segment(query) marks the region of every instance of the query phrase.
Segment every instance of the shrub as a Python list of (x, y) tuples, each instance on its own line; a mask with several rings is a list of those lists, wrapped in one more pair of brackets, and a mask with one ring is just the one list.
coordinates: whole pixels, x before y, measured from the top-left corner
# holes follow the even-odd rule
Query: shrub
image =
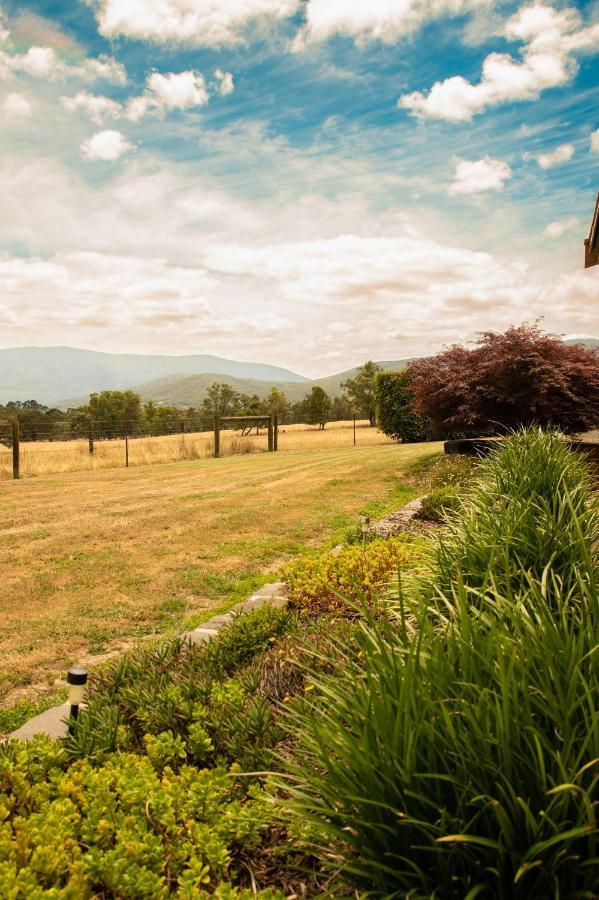
[(460, 494), (456, 488), (448, 485), (448, 486), (436, 488), (422, 498), (422, 502), (421, 517), (432, 521), (441, 522), (446, 518), (447, 513), (458, 511), (460, 504)]
[(432, 434), (430, 420), (426, 417), (417, 413), (413, 407), (413, 393), (411, 389), (410, 376), (406, 370), (398, 373), (380, 372), (376, 375), (376, 387), (375, 391), (377, 423), (381, 431), (388, 436), (404, 443), (416, 442), (430, 440)]
[(405, 538), (396, 537), (388, 539), (377, 538), (361, 545), (342, 546), (339, 552), (328, 551), (312, 556), (305, 556), (284, 569), (283, 576), (287, 584), (287, 593), (292, 606), (310, 614), (336, 611), (350, 614), (357, 603), (371, 608), (374, 600), (388, 584), (400, 567), (417, 562), (421, 552), (419, 546)]
[[(449, 540), (444, 563), (453, 558), (454, 570), (438, 571), (430, 607), (420, 599), (418, 639), (408, 639), (401, 620), (395, 629), (386, 618), (362, 626), (360, 652), (336, 648), (343, 661), (333, 676), (314, 676), (313, 707), (291, 712), (298, 741), (289, 764), (288, 807), (301, 823), (312, 847), (352, 888), (367, 895), (522, 900), (595, 896), (598, 831), (594, 804), (599, 780), (599, 719), (596, 714), (599, 601), (595, 572), (596, 504), (577, 461), (553, 436), (534, 433), (515, 436), (486, 466), (488, 520), (497, 516), (497, 531), (479, 530), (476, 515), (483, 515), (483, 490)], [(459, 573), (468, 527), (480, 550), (468, 560), (468, 580)], [(521, 551), (534, 546), (535, 557), (527, 553), (528, 568), (522, 571)], [(494, 538), (502, 546), (485, 554), (483, 541)], [(542, 539), (527, 534), (536, 516)], [(511, 516), (503, 516), (502, 505), (512, 503)], [(400, 596), (400, 612), (413, 600)], [(534, 513), (520, 505), (521, 491)], [(508, 475), (518, 460), (518, 472)]]
[[(255, 893), (235, 889), (237, 858), (260, 842), (272, 819), (271, 806), (264, 791), (255, 784), (248, 795), (238, 776), (239, 768), (202, 770), (181, 764), (184, 746), (168, 732), (148, 739), (149, 756), (118, 753), (109, 755), (101, 767), (96, 767), (88, 760), (77, 761), (65, 772), (63, 751), (43, 738), (26, 745), (14, 743), (0, 755), (0, 895), (4, 897), (83, 897), (163, 898), (172, 893), (181, 898), (203, 898), (213, 895), (249, 899)], [(273, 898), (281, 895), (267, 890), (259, 896)]]

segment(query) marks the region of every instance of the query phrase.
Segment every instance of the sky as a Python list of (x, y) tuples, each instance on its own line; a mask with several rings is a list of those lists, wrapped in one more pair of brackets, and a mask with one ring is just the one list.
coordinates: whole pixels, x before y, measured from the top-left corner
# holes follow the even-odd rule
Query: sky
[(277, 364), (316, 378), (370, 359), (397, 359), (435, 352), (445, 345), (474, 339), (476, 333), (540, 319), (543, 329), (568, 336), (599, 337), (599, 267), (583, 270), (583, 249), (599, 188), (599, 2), (483, 0), (44, 0), (29, 3), (0, 0), (0, 347), (69, 345), (110, 352), (203, 353)]

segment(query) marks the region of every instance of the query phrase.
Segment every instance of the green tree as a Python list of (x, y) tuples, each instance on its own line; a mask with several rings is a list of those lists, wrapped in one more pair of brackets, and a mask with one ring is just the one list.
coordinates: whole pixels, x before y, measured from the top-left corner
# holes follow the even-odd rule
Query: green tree
[(378, 372), (376, 378), (376, 390), (375, 395), (378, 426), (384, 434), (404, 443), (423, 441), (431, 438), (431, 426), (430, 419), (417, 413), (413, 408), (414, 395), (411, 389), (411, 381), (408, 372), (404, 371), (399, 373), (387, 372)]
[(368, 418), (371, 426), (376, 424), (376, 401), (375, 397), (376, 383), (376, 374), (382, 370), (376, 363), (369, 361), (359, 368), (355, 377), (342, 383), (341, 387), (345, 390), (355, 410)]
[(268, 414), (273, 416), (276, 414), (280, 420), (287, 416), (289, 412), (289, 404), (284, 393), (277, 388), (273, 386), (269, 394), (264, 401), (264, 406)]
[(240, 408), (240, 394), (236, 391), (227, 383), (214, 383), (208, 387), (205, 398), (202, 404), (202, 409), (205, 415), (217, 416), (228, 416), (236, 414)]
[(307, 422), (310, 424), (318, 424), (322, 430), (325, 428), (326, 423), (330, 420), (332, 403), (328, 394), (319, 386), (314, 386), (305, 401), (305, 409), (307, 416)]
[(94, 435), (100, 437), (116, 436), (122, 434), (126, 429), (130, 432), (134, 430), (139, 426), (142, 416), (141, 400), (138, 394), (130, 390), (124, 391), (111, 390), (91, 394), (89, 404), (71, 411), (71, 426), (74, 431), (83, 435), (87, 434), (93, 426)]

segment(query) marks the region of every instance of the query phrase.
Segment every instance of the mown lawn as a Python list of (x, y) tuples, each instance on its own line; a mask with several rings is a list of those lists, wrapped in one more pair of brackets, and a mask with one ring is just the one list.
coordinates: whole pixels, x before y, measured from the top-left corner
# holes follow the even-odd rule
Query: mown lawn
[(32, 693), (43, 684), (51, 684), (74, 660), (92, 662), (108, 652), (126, 648), (142, 636), (184, 630), (245, 597), (305, 547), (337, 538), (365, 512), (375, 516), (402, 505), (415, 495), (409, 473), (421, 458), (439, 451), (440, 444), (400, 446), (382, 440), (378, 446), (296, 450), (144, 467), (47, 476), (1, 484), (0, 561), (0, 700), (5, 705)]

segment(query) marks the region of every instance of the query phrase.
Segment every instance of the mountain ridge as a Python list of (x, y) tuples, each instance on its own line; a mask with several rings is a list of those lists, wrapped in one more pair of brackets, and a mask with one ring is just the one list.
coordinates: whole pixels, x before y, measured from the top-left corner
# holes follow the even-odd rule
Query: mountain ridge
[(16, 400), (34, 400), (49, 405), (58, 405), (66, 398), (108, 389), (123, 389), (177, 372), (184, 374), (201, 374), (209, 372), (219, 375), (296, 383), (310, 380), (304, 376), (285, 368), (268, 364), (239, 362), (208, 354), (173, 356), (166, 355), (114, 354), (69, 347), (20, 347), (0, 349), (0, 403)]

